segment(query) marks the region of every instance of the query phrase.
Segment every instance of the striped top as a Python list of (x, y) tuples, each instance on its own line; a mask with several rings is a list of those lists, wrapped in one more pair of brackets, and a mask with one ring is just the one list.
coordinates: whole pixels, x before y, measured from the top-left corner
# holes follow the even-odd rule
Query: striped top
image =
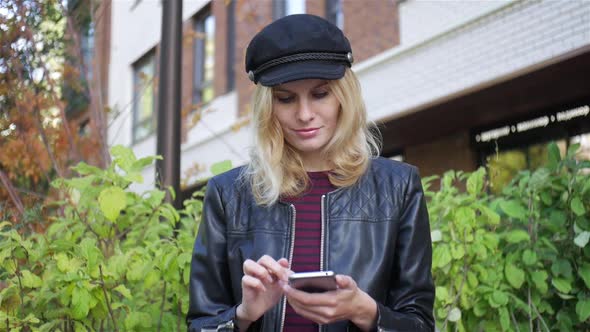
[[(328, 176), (328, 172), (307, 172), (310, 179), (310, 189), (300, 196), (293, 198), (285, 198), (284, 201), (292, 203), (296, 208), (295, 237), (293, 255), (291, 263), (291, 269), (295, 272), (301, 272), (316, 271), (320, 270), (321, 223), (321, 197), (325, 194), (336, 189), (330, 182)], [(285, 319), (284, 331), (289, 332), (293, 332), (318, 331), (318, 325), (313, 322), (298, 315), (291, 306), (287, 302), (287, 307)]]

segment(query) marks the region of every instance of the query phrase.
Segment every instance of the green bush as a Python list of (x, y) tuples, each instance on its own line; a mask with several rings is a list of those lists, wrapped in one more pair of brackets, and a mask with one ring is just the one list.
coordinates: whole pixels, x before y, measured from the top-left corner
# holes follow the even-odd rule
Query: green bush
[(53, 219), (45, 234), (20, 234), (6, 222), (0, 225), (0, 280), (7, 280), (0, 292), (0, 331), (138, 331), (143, 330), (182, 331), (186, 329), (184, 318), (188, 302), (187, 288), (190, 262), (202, 204), (198, 194), (186, 201), (184, 210), (176, 211), (165, 199), (165, 191), (155, 189), (139, 195), (128, 188), (134, 182), (141, 182), (141, 170), (153, 162), (155, 157), (137, 159), (129, 149), (119, 146), (112, 148), (113, 164), (104, 170), (81, 163), (74, 168), (81, 176), (73, 178), (53, 181), (64, 199), (56, 204), (60, 216)]
[[(112, 151), (114, 161), (108, 169), (102, 170), (82, 163), (75, 167), (80, 177), (56, 180), (53, 184), (62, 194), (63, 200), (54, 204), (59, 211), (45, 234), (18, 233), (8, 222), (0, 225), (0, 331), (185, 331), (184, 317), (188, 302), (188, 278), (192, 248), (202, 208), (202, 190), (186, 201), (181, 212), (164, 202), (165, 192), (157, 189), (138, 194), (128, 189), (133, 182), (141, 182), (141, 170), (154, 161), (155, 157), (136, 159), (130, 149), (117, 146)], [(433, 246), (433, 274), (436, 286), (435, 317), (440, 331), (589, 331), (590, 325), (590, 205), (589, 161), (576, 161), (573, 156), (578, 146), (572, 146), (562, 161), (556, 146), (550, 145), (548, 165), (531, 172), (522, 172), (497, 196), (488, 194), (485, 170), (481, 169), (473, 173), (448, 172), (441, 178), (424, 179), (425, 192), (429, 200)], [(222, 162), (214, 167), (217, 174), (232, 166)], [(440, 180), (440, 190), (427, 190), (435, 180)]]
[[(487, 194), (485, 171), (481, 169), (471, 174), (450, 171), (443, 175), (439, 191), (428, 191), (433, 245), (433, 275), (436, 286), (435, 316), (438, 328), (443, 331), (590, 331), (590, 247), (588, 243), (590, 236), (590, 197), (589, 161), (577, 161), (574, 157), (579, 145), (572, 146), (562, 161), (556, 144), (550, 144), (548, 164), (534, 171), (522, 171), (496, 196)], [(425, 188), (429, 187), (436, 178), (425, 179)]]

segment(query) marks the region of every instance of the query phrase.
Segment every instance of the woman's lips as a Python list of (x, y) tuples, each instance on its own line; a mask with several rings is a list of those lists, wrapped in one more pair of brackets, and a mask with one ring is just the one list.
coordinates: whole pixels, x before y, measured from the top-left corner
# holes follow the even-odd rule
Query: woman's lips
[(304, 129), (300, 129), (294, 130), (299, 137), (304, 138), (310, 138), (315, 137), (318, 133), (320, 128), (302, 128)]

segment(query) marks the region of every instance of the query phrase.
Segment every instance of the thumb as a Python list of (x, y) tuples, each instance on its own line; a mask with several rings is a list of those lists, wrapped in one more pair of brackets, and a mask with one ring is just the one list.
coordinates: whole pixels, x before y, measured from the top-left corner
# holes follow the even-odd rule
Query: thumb
[(342, 275), (336, 275), (336, 280), (337, 284), (340, 289), (351, 289), (356, 288), (356, 283), (350, 276)]

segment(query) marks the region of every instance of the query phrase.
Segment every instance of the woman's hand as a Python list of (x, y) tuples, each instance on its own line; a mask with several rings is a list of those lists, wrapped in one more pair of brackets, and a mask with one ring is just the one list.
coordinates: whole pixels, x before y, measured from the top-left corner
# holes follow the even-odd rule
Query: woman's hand
[(244, 262), (243, 267), (244, 275), (241, 282), (242, 292), (242, 302), (237, 308), (236, 314), (238, 321), (239, 329), (245, 331), (251, 323), (257, 320), (268, 310), (276, 304), (277, 304), (283, 294), (282, 286), (287, 282), (289, 273), (289, 264), (287, 260), (283, 258), (277, 261), (267, 255), (265, 255), (256, 262), (249, 259)]
[(290, 304), (298, 314), (319, 324), (326, 324), (343, 320), (349, 320), (362, 330), (367, 331), (373, 327), (377, 316), (377, 304), (369, 295), (357, 287), (356, 283), (351, 277), (343, 275), (337, 275), (336, 279), (339, 289), (334, 291), (330, 291), (321, 293), (309, 293), (298, 290), (286, 285), (282, 286)]

